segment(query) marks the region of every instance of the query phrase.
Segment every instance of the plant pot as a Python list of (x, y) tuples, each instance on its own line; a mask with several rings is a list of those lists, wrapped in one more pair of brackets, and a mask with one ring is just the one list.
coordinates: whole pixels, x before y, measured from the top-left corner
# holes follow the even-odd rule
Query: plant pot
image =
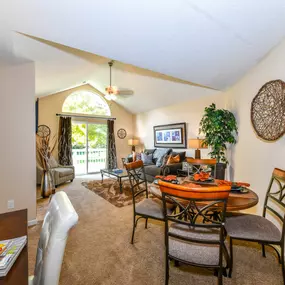
[(219, 179), (224, 180), (225, 178), (225, 170), (227, 165), (224, 163), (217, 163), (216, 166), (216, 179)]
[(52, 194), (53, 190), (53, 185), (51, 175), (49, 171), (43, 170), (42, 174), (41, 183), (41, 194), (43, 198), (47, 198), (48, 197)]

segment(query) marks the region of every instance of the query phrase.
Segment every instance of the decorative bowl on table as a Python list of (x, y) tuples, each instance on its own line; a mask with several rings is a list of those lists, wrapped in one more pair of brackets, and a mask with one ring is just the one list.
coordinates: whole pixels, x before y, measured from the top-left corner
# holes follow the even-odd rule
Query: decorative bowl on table
[(211, 177), (210, 173), (206, 172), (200, 172), (198, 173), (193, 174), (195, 175), (190, 176), (190, 181), (195, 182), (193, 183), (206, 184), (210, 183), (213, 184), (215, 182), (213, 177)]
[(179, 181), (177, 180), (177, 176), (175, 175), (161, 176), (159, 175), (155, 177), (156, 179), (154, 181), (155, 184), (158, 184), (158, 180), (162, 180), (162, 181), (171, 183), (175, 184), (179, 184)]
[(113, 172), (117, 174), (123, 173), (123, 170), (121, 169), (113, 169)]

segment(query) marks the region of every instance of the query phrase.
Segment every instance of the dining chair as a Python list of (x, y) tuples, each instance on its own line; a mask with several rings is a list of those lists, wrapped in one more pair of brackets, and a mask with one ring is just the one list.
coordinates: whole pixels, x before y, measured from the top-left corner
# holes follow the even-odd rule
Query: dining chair
[[(186, 186), (173, 184), (162, 181), (158, 181), (161, 190), (164, 208), (165, 224), (165, 285), (168, 285), (169, 279), (169, 260), (199, 267), (214, 269), (215, 273), (218, 271), (218, 285), (223, 284), (223, 276), (230, 264), (228, 251), (225, 245), (226, 234), (224, 227), (226, 207), (230, 190), (230, 186), (210, 187)], [(220, 214), (221, 220), (218, 221), (207, 216), (206, 213), (211, 208), (219, 208), (221, 212)], [(166, 199), (171, 200), (174, 205), (177, 205), (175, 212), (169, 214), (166, 210)]]
[[(163, 209), (162, 200), (155, 198), (150, 198), (149, 196), (147, 182), (145, 174), (143, 162), (140, 160), (135, 162), (124, 164), (127, 170), (132, 192), (133, 210), (133, 229), (132, 233), (131, 244), (133, 244), (134, 240), (135, 228), (136, 230), (138, 220), (144, 217), (145, 221), (145, 228), (147, 228), (148, 218), (157, 220), (164, 221)], [(144, 198), (139, 202), (137, 202), (139, 196)], [(171, 208), (166, 211), (171, 212)]]
[(35, 263), (34, 276), (29, 277), (29, 285), (57, 285), (59, 281), (62, 263), (66, 244), (70, 229), (75, 226), (78, 220), (78, 216), (65, 192), (60, 191), (56, 193), (52, 198), (44, 218), (37, 250), (36, 265)]
[(215, 179), (216, 175), (216, 166), (217, 162), (216, 159), (196, 159), (187, 157), (186, 160), (188, 164), (188, 177), (189, 175), (191, 170), (192, 174), (198, 173), (202, 171), (206, 171), (210, 169), (208, 168), (211, 168), (211, 174)]
[[(233, 239), (242, 240), (260, 243), (262, 246), (262, 253), (265, 258), (265, 245), (271, 246), (276, 252), (282, 266), (283, 282), (285, 285), (284, 250), (284, 236), (285, 228), (284, 223), (285, 215), (285, 205), (284, 201), (285, 195), (285, 171), (277, 168), (274, 168), (267, 191), (263, 208), (263, 216), (248, 214), (238, 214), (227, 217), (225, 227), (230, 239), (230, 251), (231, 261), (229, 273), (230, 278), (232, 274), (233, 264)], [(274, 215), (281, 226), (281, 232), (273, 222), (268, 219), (270, 213)], [(273, 245), (279, 246), (281, 249), (281, 256), (278, 251)]]

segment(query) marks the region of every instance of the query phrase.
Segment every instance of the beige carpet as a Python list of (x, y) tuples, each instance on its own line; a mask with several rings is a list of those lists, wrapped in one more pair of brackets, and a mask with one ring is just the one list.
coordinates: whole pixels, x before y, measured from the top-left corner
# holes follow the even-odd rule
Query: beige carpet
[[(119, 208), (114, 206), (99, 196), (88, 190), (81, 185), (83, 179), (76, 179), (71, 183), (59, 188), (67, 193), (79, 216), (79, 222), (75, 229), (71, 232), (67, 244), (61, 275), (60, 284), (71, 285), (105, 284), (110, 285), (114, 284), (119, 285), (164, 285), (164, 252), (163, 223), (149, 223), (149, 228), (144, 230), (144, 222), (140, 221), (136, 232), (134, 245), (130, 244), (132, 225), (132, 205)], [(263, 258), (259, 246), (248, 246), (244, 243), (240, 243), (234, 247), (234, 257), (235, 255), (233, 279), (224, 278), (224, 284), (229, 285), (241, 284), (246, 285), (282, 285), (282, 280), (281, 268), (271, 250), (267, 250), (267, 258)], [(186, 266), (176, 268), (171, 265), (170, 272), (170, 284), (181, 285), (191, 284), (195, 285), (206, 284), (216, 284), (217, 280), (209, 271)], [(29, 258), (30, 274), (32, 274), (35, 261), (35, 254), (41, 225), (29, 228)], [(42, 220), (47, 203), (46, 200), (38, 200), (38, 218)]]

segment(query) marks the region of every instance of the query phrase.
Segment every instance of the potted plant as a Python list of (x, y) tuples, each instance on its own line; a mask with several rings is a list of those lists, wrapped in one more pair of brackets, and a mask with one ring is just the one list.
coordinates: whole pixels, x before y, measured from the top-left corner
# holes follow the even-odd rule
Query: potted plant
[(228, 163), (226, 156), (227, 144), (236, 144), (236, 136), (238, 132), (237, 124), (236, 120), (234, 116), (230, 111), (222, 109), (216, 109), (216, 106), (213, 102), (210, 106), (205, 108), (205, 113), (200, 122), (200, 126), (199, 133), (204, 133), (205, 137), (203, 144), (207, 145), (211, 147), (211, 152), (209, 153), (211, 157), (217, 159), (216, 174), (216, 179), (224, 179), (225, 175), (225, 170)]

